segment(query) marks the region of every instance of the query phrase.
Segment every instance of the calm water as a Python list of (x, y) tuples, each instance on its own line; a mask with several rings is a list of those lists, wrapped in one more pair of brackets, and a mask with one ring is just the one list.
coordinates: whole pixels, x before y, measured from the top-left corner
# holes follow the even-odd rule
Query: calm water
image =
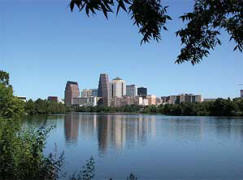
[(26, 120), (25, 126), (30, 126), (35, 127), (56, 125), (56, 127), (50, 134), (48, 138), (45, 153), (54, 151), (56, 143), (58, 152), (64, 151), (65, 157), (65, 163), (64, 170), (70, 173), (77, 171), (84, 164), (86, 160), (93, 156), (96, 164), (96, 179), (107, 179), (111, 177), (115, 180), (125, 180), (128, 175), (132, 172), (142, 180), (146, 179), (151, 180), (193, 180), (197, 179), (202, 180), (243, 180), (243, 118), (213, 117), (182, 117), (155, 115), (127, 114), (101, 114), (79, 113), (74, 113), (58, 116), (50, 116), (46, 119), (36, 118), (33, 120)]

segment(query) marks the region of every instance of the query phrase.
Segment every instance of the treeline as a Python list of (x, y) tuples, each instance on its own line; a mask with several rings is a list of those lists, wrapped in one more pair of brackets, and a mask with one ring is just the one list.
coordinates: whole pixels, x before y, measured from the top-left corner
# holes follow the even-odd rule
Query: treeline
[(46, 100), (38, 99), (36, 101), (30, 100), (24, 103), (24, 110), (26, 114), (31, 115), (55, 114), (62, 114), (70, 111), (83, 112), (122, 112), (145, 113), (158, 113), (166, 115), (175, 115), (198, 116), (243, 116), (243, 98), (227, 99), (218, 98), (214, 101), (209, 102), (193, 103), (169, 104), (162, 105), (156, 106), (154, 105), (148, 106), (128, 105), (120, 107), (115, 107), (97, 106), (93, 107), (89, 106), (77, 107), (68, 107), (61, 103)]
[(225, 99), (219, 98), (214, 101), (210, 102), (194, 103), (186, 103), (178, 104), (170, 105), (172, 104), (161, 105), (157, 107), (152, 106), (144, 108), (143, 112), (148, 113), (152, 112), (157, 113), (161, 113), (167, 115), (177, 115), (198, 116), (243, 116), (243, 99), (239, 99), (241, 98), (230, 100), (232, 99)]
[(24, 109), (26, 114), (31, 115), (35, 115), (52, 114), (62, 114), (68, 111), (70, 111), (71, 110), (62, 103), (55, 102), (46, 100), (38, 99), (35, 101), (34, 101), (30, 99), (24, 105)]
[(158, 113), (166, 115), (173, 115), (200, 116), (243, 116), (243, 99), (241, 98), (237, 98), (232, 100), (230, 99), (225, 99), (219, 98), (215, 100), (216, 101), (197, 103), (190, 103), (172, 104), (168, 104), (156, 106), (154, 105), (144, 107), (142, 106), (133, 105), (129, 105), (121, 107), (106, 107), (102, 106), (90, 107), (77, 107), (75, 110), (78, 112), (123, 112), (146, 113)]

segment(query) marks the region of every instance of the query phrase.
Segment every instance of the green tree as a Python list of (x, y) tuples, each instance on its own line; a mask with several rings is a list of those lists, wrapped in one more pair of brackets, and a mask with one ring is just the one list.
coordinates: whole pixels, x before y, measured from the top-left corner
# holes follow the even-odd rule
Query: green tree
[[(222, 45), (219, 36), (221, 31), (225, 31), (230, 35), (230, 40), (234, 40), (235, 44), (234, 50), (239, 50), (241, 53), (243, 49), (243, 0), (194, 0), (194, 7), (192, 11), (185, 14), (180, 17), (181, 20), (186, 23), (184, 28), (177, 31), (176, 35), (180, 37), (183, 47), (175, 62), (178, 63), (182, 63), (188, 61), (194, 64), (199, 63), (204, 57), (209, 55), (210, 51), (214, 49), (217, 45)], [(159, 40), (161, 39), (161, 29), (167, 30), (166, 24), (171, 18), (167, 13), (168, 6), (164, 6), (160, 0), (71, 0), (70, 5), (72, 12), (75, 6), (81, 11), (85, 10), (86, 15), (95, 14), (99, 11), (103, 12), (106, 18), (108, 18), (108, 13), (113, 13), (115, 10), (117, 15), (121, 9), (128, 13), (133, 21), (134, 24), (138, 26), (139, 30), (143, 37), (141, 43), (148, 42), (152, 39)]]
[(4, 85), (9, 85), (9, 73), (5, 72), (0, 70), (0, 83)]
[(20, 180), (25, 179), (54, 179), (58, 178), (58, 174), (63, 161), (62, 156), (56, 160), (52, 154), (48, 157), (44, 157), (43, 151), (45, 144), (45, 140), (49, 129), (29, 130), (23, 130), (20, 122), (20, 118), (23, 114), (24, 110), (24, 103), (13, 95), (13, 91), (12, 87), (8, 84), (9, 80), (9, 74), (1, 72), (1, 76), (0, 87), (0, 176), (2, 180), (16, 179)]

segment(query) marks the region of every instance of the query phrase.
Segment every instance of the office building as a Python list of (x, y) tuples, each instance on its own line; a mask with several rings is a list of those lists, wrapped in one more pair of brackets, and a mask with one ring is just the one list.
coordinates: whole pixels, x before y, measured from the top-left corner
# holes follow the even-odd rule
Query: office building
[(109, 106), (110, 104), (110, 90), (109, 90), (110, 88), (108, 75), (106, 74), (100, 74), (98, 89), (98, 97), (101, 97), (101, 101), (99, 101), (100, 103), (98, 104), (101, 104), (105, 106)]
[(164, 100), (168, 101), (165, 103), (171, 104), (176, 104), (187, 103), (191, 103), (202, 102), (203, 100), (202, 96), (201, 95), (185, 94), (182, 94), (178, 95), (173, 95), (169, 96), (166, 98), (167, 97), (162, 97), (163, 99), (163, 104), (164, 102), (165, 104)]
[(134, 85), (127, 85), (126, 88), (126, 96), (134, 97), (137, 96), (137, 87)]
[(81, 97), (88, 97), (92, 96), (92, 90), (90, 89), (83, 89), (81, 93)]
[(79, 97), (73, 98), (73, 105), (80, 106), (96, 106), (97, 104), (97, 97), (89, 96), (91, 97)]
[(149, 105), (148, 99), (146, 98), (140, 97), (138, 96), (134, 97), (128, 96), (125, 96), (121, 97), (113, 97), (111, 100), (111, 106), (114, 107), (120, 107), (128, 105), (136, 105), (145, 106)]
[(92, 96), (97, 97), (98, 95), (98, 90), (96, 89), (83, 89), (81, 93), (81, 97), (91, 97)]
[(47, 100), (51, 102), (56, 102), (57, 104), (58, 100), (58, 97), (56, 96), (48, 96)]
[(126, 95), (126, 86), (125, 81), (118, 77), (112, 80), (112, 92), (111, 90), (112, 94), (112, 98), (115, 97), (122, 97)]
[(240, 90), (240, 97), (243, 98), (243, 90)]
[(91, 95), (95, 97), (99, 96), (98, 95), (98, 89), (91, 89)]
[(79, 97), (80, 95), (80, 93), (79, 89), (78, 84), (77, 82), (69, 81), (66, 84), (65, 93), (65, 97), (64, 101), (67, 106), (69, 106), (73, 105), (73, 98)]
[(147, 96), (147, 88), (141, 87), (140, 86), (137, 90), (137, 92), (138, 96), (145, 97)]
[(148, 101), (148, 105), (156, 105), (156, 96), (152, 95), (148, 95), (147, 97)]

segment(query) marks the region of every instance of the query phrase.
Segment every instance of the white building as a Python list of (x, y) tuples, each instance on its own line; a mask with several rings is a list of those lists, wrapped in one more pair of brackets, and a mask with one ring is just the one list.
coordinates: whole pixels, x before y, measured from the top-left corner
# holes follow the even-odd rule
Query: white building
[(112, 80), (112, 84), (111, 89), (112, 87), (111, 91), (112, 93), (112, 97), (122, 97), (126, 95), (126, 86), (125, 81), (117, 77), (118, 78), (116, 78)]
[(127, 85), (126, 88), (126, 95), (132, 97), (136, 97), (137, 95), (137, 87), (134, 85)]

